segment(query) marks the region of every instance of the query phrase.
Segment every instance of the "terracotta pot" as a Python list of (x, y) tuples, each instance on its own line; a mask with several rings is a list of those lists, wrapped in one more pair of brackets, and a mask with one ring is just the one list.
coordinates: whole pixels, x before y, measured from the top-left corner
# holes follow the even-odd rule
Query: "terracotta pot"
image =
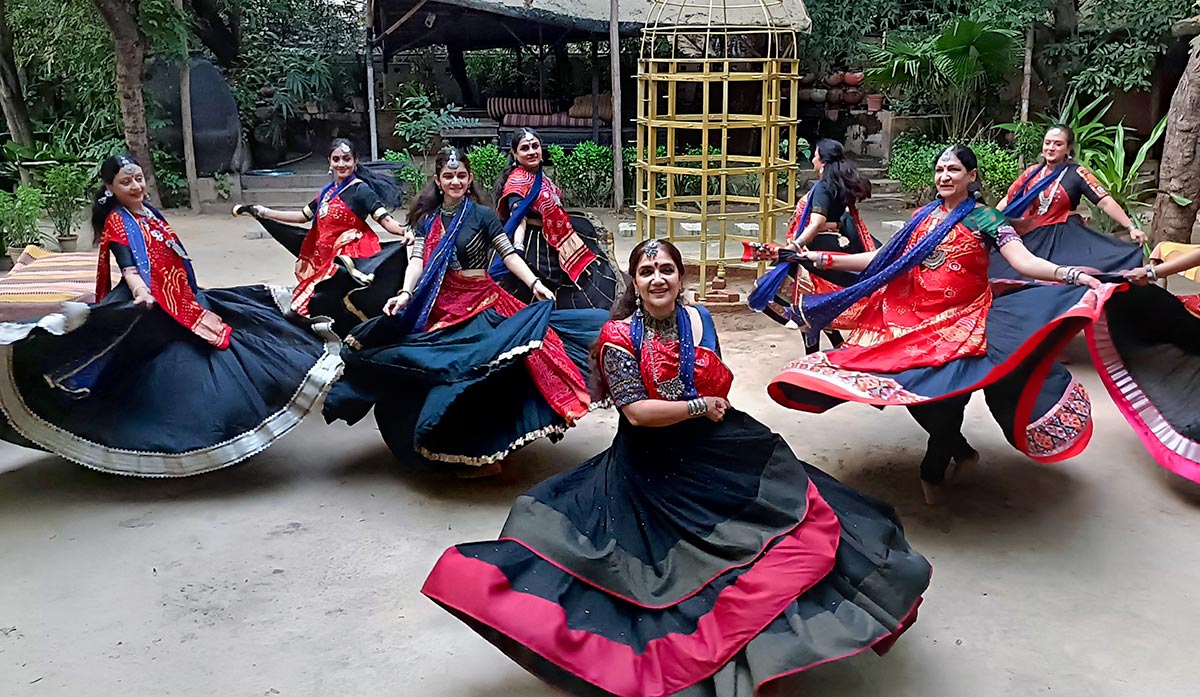
[(871, 94), (866, 97), (867, 111), (876, 112), (882, 110), (883, 106), (883, 94)]
[(812, 94), (813, 90), (810, 88), (798, 90), (797, 99), (802, 102), (807, 102), (812, 101)]
[(828, 90), (824, 89), (816, 88), (811, 91), (811, 98), (814, 103), (823, 103), (825, 102)]
[(17, 262), (23, 253), (26, 247), (24, 244), (20, 246), (11, 246), (7, 247), (7, 255), (13, 264)]
[(809, 86), (813, 85), (816, 81), (818, 76), (814, 73), (811, 72), (806, 74), (799, 78), (800, 84), (804, 86)]
[(846, 72), (844, 78), (844, 84), (847, 86), (858, 86), (862, 84), (864, 77), (864, 72)]
[(850, 88), (843, 91), (843, 103), (847, 105), (858, 105), (862, 100), (864, 95), (860, 89), (854, 88)]
[(844, 90), (840, 88), (833, 88), (828, 90), (826, 97), (826, 104), (841, 104), (844, 96)]
[(56, 237), (61, 251), (67, 253), (76, 252), (78, 244), (78, 236), (74, 234), (70, 235)]
[(845, 74), (844, 72), (839, 71), (831, 74), (825, 80), (826, 84), (830, 87), (840, 86), (844, 82)]

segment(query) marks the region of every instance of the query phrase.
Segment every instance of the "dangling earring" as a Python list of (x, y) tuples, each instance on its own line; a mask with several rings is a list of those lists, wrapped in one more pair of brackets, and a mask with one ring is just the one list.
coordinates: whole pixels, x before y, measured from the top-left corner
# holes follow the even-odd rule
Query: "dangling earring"
[(333, 171), (331, 166), (330, 166), (327, 171), (327, 174), (332, 177), (333, 175)]
[(639, 293), (636, 297), (636, 314), (638, 318), (642, 318), (644, 314), (643, 311), (643, 302), (642, 298)]
[(99, 197), (98, 202), (102, 205), (107, 204), (112, 197), (112, 192), (106, 189), (104, 193)]

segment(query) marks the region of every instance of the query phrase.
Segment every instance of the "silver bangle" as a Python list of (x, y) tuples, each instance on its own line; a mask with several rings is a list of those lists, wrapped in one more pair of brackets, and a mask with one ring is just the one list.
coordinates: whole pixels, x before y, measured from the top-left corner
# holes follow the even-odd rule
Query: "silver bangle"
[(695, 417), (707, 413), (708, 409), (708, 402), (703, 398), (696, 398), (686, 401), (689, 417)]
[(1152, 281), (1157, 281), (1158, 279), (1157, 273), (1155, 268), (1153, 264), (1151, 264), (1146, 266), (1146, 274), (1148, 278)]

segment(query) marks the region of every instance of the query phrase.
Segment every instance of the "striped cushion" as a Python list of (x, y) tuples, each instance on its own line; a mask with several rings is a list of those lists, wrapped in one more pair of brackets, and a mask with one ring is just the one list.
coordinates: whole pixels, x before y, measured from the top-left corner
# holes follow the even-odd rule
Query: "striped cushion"
[(494, 98), (487, 99), (487, 111), (490, 118), (499, 121), (509, 114), (519, 114), (548, 115), (554, 112), (553, 105), (550, 100), (531, 98)]
[(519, 114), (509, 114), (503, 117), (503, 125), (509, 127), (528, 127), (532, 128), (553, 127), (592, 127), (592, 119), (573, 118), (564, 112), (555, 114), (541, 115)]
[[(53, 253), (32, 245), (27, 247), (11, 271), (0, 280), (0, 321), (13, 321), (34, 318), (59, 311), (62, 302), (71, 301), (91, 303), (95, 301), (97, 257), (95, 252)], [(114, 284), (120, 281), (119, 273), (113, 273)]]

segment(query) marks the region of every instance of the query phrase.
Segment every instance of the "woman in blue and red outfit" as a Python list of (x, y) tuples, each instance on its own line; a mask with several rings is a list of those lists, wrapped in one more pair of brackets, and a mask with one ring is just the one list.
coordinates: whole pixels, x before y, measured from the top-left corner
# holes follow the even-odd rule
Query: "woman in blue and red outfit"
[[(546, 176), (543, 165), (545, 155), (541, 138), (534, 130), (523, 128), (512, 136), (509, 164), (498, 180), (496, 194), (497, 210), (507, 235), (517, 251), (553, 293), (556, 307), (560, 309), (598, 308), (607, 311), (612, 307), (618, 288), (617, 274), (591, 224), (586, 218), (570, 216), (563, 207), (561, 190)], [(492, 274), (516, 297), (524, 302), (531, 301), (527, 288), (511, 279), (500, 261), (496, 259), (491, 268)]]
[[(261, 286), (208, 290), (198, 288), (187, 251), (161, 214), (145, 202), (145, 183), (140, 166), (128, 155), (105, 159), (99, 171), (104, 184), (93, 204), (92, 222), (99, 250), (96, 305), (65, 308), (63, 313), (5, 326), (0, 342), (0, 403), (6, 422), (0, 436), (17, 443), (45, 449), (90, 467), (114, 473), (148, 476), (185, 476), (224, 467), (257, 453), (299, 424), (341, 371), (337, 337), (323, 324), (289, 322), (284, 315), (288, 292)], [(116, 262), (123, 280), (112, 289), (109, 264)]]
[[(402, 236), (403, 243), (412, 243), (412, 234), (389, 214), (388, 206), (398, 204), (399, 194), (395, 182), (389, 178), (382, 177), (359, 165), (352, 143), (343, 137), (332, 141), (329, 157), (332, 182), (301, 211), (278, 211), (259, 205), (239, 206), (234, 209), (235, 214), (247, 212), (262, 220), (299, 224), (313, 221), (312, 227), (303, 238), (296, 265), (297, 284), (293, 292), (292, 310), (307, 316), (309, 304), (320, 283), (333, 277), (338, 269), (335, 263), (338, 258), (364, 259), (376, 256), (382, 251), (379, 238), (366, 221), (372, 218), (391, 234)], [(290, 229), (263, 225), (277, 238), (285, 236)]]
[[(798, 201), (782, 249), (797, 253), (805, 249), (846, 254), (860, 253), (875, 250), (878, 245), (859, 216), (856, 205), (871, 196), (871, 182), (860, 174), (856, 164), (846, 158), (842, 144), (836, 140), (822, 139), (814, 148), (812, 160), (813, 168), (819, 179), (809, 192)], [(764, 311), (776, 321), (787, 323), (788, 309), (797, 304), (801, 294), (830, 292), (854, 283), (856, 275), (848, 272), (821, 270), (810, 271), (802, 266), (785, 263), (764, 277), (748, 301), (753, 310)], [(836, 329), (851, 329), (851, 323), (835, 321), (826, 333), (835, 349), (843, 343), (842, 334)], [(806, 345), (806, 353), (814, 353), (819, 350), (819, 335)], [(784, 288), (789, 276), (791, 280), (790, 288)], [(795, 328), (795, 323), (788, 323), (789, 328)], [(774, 302), (780, 309), (770, 307)]]
[[(1104, 285), (1076, 267), (1059, 266), (1032, 255), (999, 213), (977, 202), (977, 165), (974, 153), (963, 145), (943, 151), (934, 168), (938, 199), (922, 208), (888, 243), (876, 252), (839, 256), (824, 252), (804, 252), (800, 259), (819, 268), (860, 272), (857, 284), (833, 293), (804, 296), (794, 316), (809, 332), (819, 330), (835, 317), (852, 313), (856, 327), (841, 349), (809, 355), (788, 365), (769, 385), (768, 392), (779, 404), (802, 411), (822, 412), (843, 402), (906, 406), (931, 437), (919, 471), (927, 500), (937, 501), (951, 469), (979, 458), (961, 432), (966, 404), (974, 391), (983, 390), (992, 413), (1013, 445), (1032, 458), (1049, 463), (1081, 453), (1091, 434), (1090, 400), (1080, 384), (1054, 358), (1073, 335), (1097, 319), (1116, 286)], [(1066, 284), (1032, 284), (993, 298), (988, 275), (988, 251), (997, 249), (1009, 264), (1027, 277)]]
[[(373, 407), (382, 437), (399, 460), (412, 464), (430, 462), (466, 465), (463, 476), (483, 476), (499, 472), (499, 464), (509, 453), (541, 437), (557, 438), (591, 407), (586, 386), (587, 349), (608, 315), (598, 310), (554, 310), (551, 291), (517, 254), (493, 211), (479, 204), (468, 157), (458, 149), (448, 149), (436, 157), (436, 175), (410, 206), (409, 217), (418, 232), (403, 282), (383, 309), (385, 314), (359, 325), (346, 340), (346, 373), (325, 402), (325, 419), (355, 423)], [(538, 302), (528, 307), (500, 287), (486, 271), (493, 254)]]
[(726, 401), (734, 375), (722, 361), (712, 317), (704, 307), (681, 305), (683, 262), (672, 244), (653, 240), (635, 246), (630, 258), (631, 283), (593, 347), (594, 398), (611, 398), (622, 414), (612, 446), (576, 468), (550, 478), (518, 498), (497, 541), (463, 544), (445, 551), (422, 588), (427, 595), (540, 678), (573, 694), (649, 697), (682, 694), (740, 697), (775, 679), (870, 649), (883, 654), (913, 622), (932, 569), (908, 544), (892, 507), (858, 493), (795, 457), (783, 439)]
[[(1028, 250), (1037, 256), (1057, 264), (1072, 264), (1093, 272), (1116, 273), (1136, 268), (1142, 264), (1145, 235), (1087, 168), (1073, 161), (1071, 153), (1075, 143), (1074, 133), (1068, 126), (1052, 126), (1044, 136), (1041, 163), (1030, 167), (1011, 185), (1007, 196), (995, 207), (1008, 217)], [(1085, 197), (1123, 227), (1133, 242), (1125, 242), (1089, 229), (1074, 212)], [(992, 252), (990, 277), (1003, 280), (1027, 280), (999, 252)], [(1011, 204), (1019, 198), (1024, 201), (1019, 207)]]

